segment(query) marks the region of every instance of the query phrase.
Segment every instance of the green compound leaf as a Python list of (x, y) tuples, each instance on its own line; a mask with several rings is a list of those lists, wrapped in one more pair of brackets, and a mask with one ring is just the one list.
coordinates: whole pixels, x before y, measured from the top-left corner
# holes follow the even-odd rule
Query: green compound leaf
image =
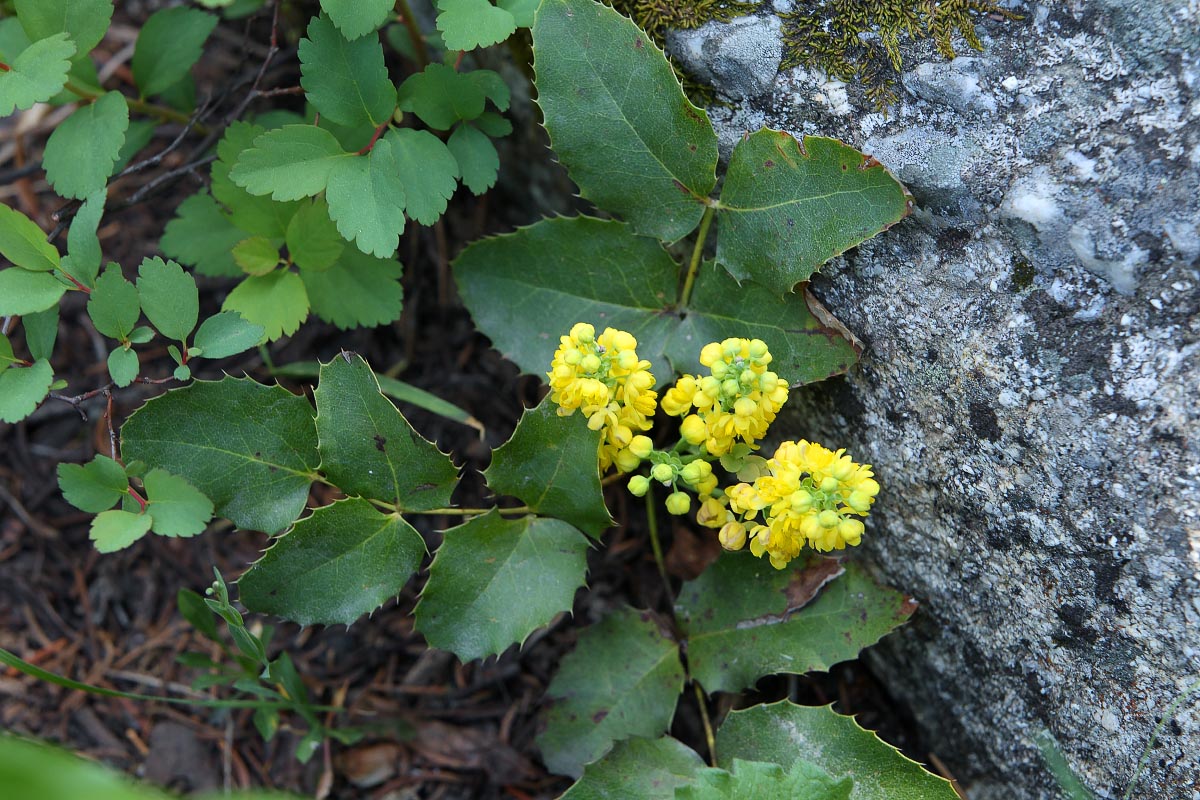
[(213, 515), (214, 509), (213, 502), (184, 479), (161, 469), (152, 469), (143, 478), (148, 503), (147, 511), (153, 519), (151, 530), (157, 534), (169, 537), (190, 537), (202, 533)]
[(47, 141), (43, 157), (43, 164), (47, 179), (59, 195), (71, 198), (84, 199), (94, 192), (104, 188), (121, 150), (129, 123), (129, 114), (125, 98), (118, 92), (107, 92), (94, 102), (81, 106), (65, 121), (56, 128)]
[(384, 515), (363, 499), (348, 499), (315, 510), (312, 515), (297, 522), (291, 531), (281, 537), (238, 581), (240, 600), (253, 612), (273, 614), (301, 624), (349, 625), (396, 595), (420, 565), (426, 551), (424, 542), (416, 530), (398, 515)]
[(242, 153), (253, 148), (255, 140), (266, 132), (265, 128), (238, 120), (228, 127), (217, 148), (218, 158), (211, 170), (213, 197), (228, 209), (230, 222), (246, 232), (275, 239), (283, 239), (292, 216), (300, 206), (297, 202), (276, 202), (269, 197), (253, 195), (230, 180), (230, 172)]
[(588, 430), (585, 416), (578, 414), (564, 418), (557, 415), (557, 405), (547, 397), (536, 408), (525, 411), (510, 440), (493, 451), (491, 464), (484, 473), (489, 487), (496, 493), (520, 498), (535, 513), (561, 519), (597, 538), (613, 521), (604, 502), (596, 457), (600, 441), (600, 432)]
[(56, 305), (68, 288), (60, 282), (52, 274), (32, 272), (17, 268), (0, 269), (0, 315), (25, 315), (43, 311)]
[(585, 766), (582, 777), (563, 795), (561, 800), (654, 800), (672, 797), (674, 788), (688, 785), (705, 766), (703, 760), (695, 751), (673, 738), (664, 737), (659, 739), (633, 738), (616, 743), (608, 754), (601, 759)]
[(17, 55), (1, 53), (10, 69), (0, 73), (0, 119), (10, 115), (16, 110), (25, 110), (40, 102), (44, 102), (54, 97), (65, 85), (70, 67), (70, 58), (75, 54), (75, 46), (64, 32), (32, 43)]
[(447, 505), (458, 480), (458, 471), (449, 458), (417, 433), (393, 404), (381, 392), (375, 375), (360, 356), (336, 357), (321, 367), (319, 385), (314, 393), (318, 412), (316, 422), (324, 471), (331, 481), (348, 494), (397, 504), (402, 510), (423, 511)]
[(354, 39), (375, 31), (387, 20), (394, 5), (394, 0), (321, 0), (321, 7), (346, 39)]
[(558, 672), (546, 692), (551, 704), (546, 714), (546, 728), (537, 740), (547, 766), (552, 772), (579, 777), (584, 767), (606, 753), (616, 741), (635, 736), (656, 737), (668, 728), (685, 678), (677, 644), (666, 635), (650, 613), (624, 607), (608, 615), (601, 622), (582, 631), (574, 651), (563, 659)]
[(760, 677), (776, 673), (800, 674), (815, 670), (827, 670), (835, 663), (850, 659), (907, 620), (916, 605), (900, 593), (878, 585), (853, 563), (843, 565), (834, 560), (813, 556), (789, 570), (775, 570), (768, 561), (746, 554), (725, 555), (697, 579), (683, 584), (675, 607), (687, 642), (690, 671), (707, 691), (738, 691), (752, 687)]
[(283, 530), (295, 520), (304, 507), (319, 458), (312, 409), (306, 399), (291, 394), (279, 386), (265, 386), (250, 380), (228, 377), (218, 382), (200, 381), (151, 400), (132, 415), (122, 428), (122, 451), (126, 464), (137, 459), (184, 478), (214, 502), (216, 512), (245, 529), (276, 533)]
[(456, 189), (459, 169), (456, 159), (444, 143), (430, 132), (406, 128), (390, 130), (383, 139), (390, 144), (395, 165), (404, 188), (406, 199), (406, 213), (422, 225), (433, 225), (445, 210), (449, 199)]
[(633, 236), (627, 224), (586, 217), (548, 219), (506, 235), (488, 238), (469, 245), (453, 264), (462, 299), (482, 332), (489, 336), (500, 352), (530, 374), (545, 374), (559, 340), (578, 321), (589, 321), (601, 329), (609, 325), (632, 333), (639, 341), (639, 356), (651, 360), (653, 371), (663, 383), (670, 372), (661, 348), (679, 320), (665, 311), (673, 304), (677, 290), (678, 266), (656, 240)]
[(447, 146), (457, 161), (462, 177), (462, 181), (473, 194), (480, 195), (495, 185), (498, 175), (500, 160), (495, 146), (487, 135), (467, 124), (460, 124), (448, 139)]
[(704, 111), (690, 104), (662, 51), (631, 21), (610, 8), (590, 0), (546, 0), (540, 5), (532, 31), (538, 100), (554, 150), (585, 198), (627, 220), (638, 233), (670, 242), (681, 238), (697, 227), (716, 181), (717, 139)]
[(194, 346), (201, 349), (203, 358), (218, 359), (238, 354), (259, 344), (265, 337), (265, 330), (262, 326), (250, 322), (236, 312), (225, 311), (208, 318), (200, 325), (193, 340)]
[[(15, 424), (32, 413), (47, 395), (54, 378), (52, 368), (48, 360), (42, 359), (27, 368), (10, 368), (0, 374), (0, 421)], [(0, 287), (0, 297), (4, 293)]]
[(194, 278), (183, 270), (177, 263), (156, 257), (144, 259), (139, 268), (139, 275), (136, 285), (142, 308), (147, 318), (162, 335), (175, 341), (185, 341), (197, 324), (199, 311), (199, 301), (198, 292)]
[(707, 768), (697, 771), (695, 783), (677, 788), (674, 795), (677, 800), (741, 800), (746, 797), (758, 800), (848, 800), (854, 783), (848, 778), (836, 780), (811, 762), (797, 759), (788, 772), (777, 764), (733, 759), (731, 771)]
[(195, 9), (176, 7), (163, 9), (152, 14), (143, 25), (137, 39), (131, 65), (134, 80), (143, 96), (156, 95), (170, 88), (188, 75), (191, 68), (201, 57), (204, 43), (215, 27), (219, 19), (214, 15)]
[(389, 80), (382, 47), (378, 37), (366, 36), (349, 40), (341, 34), (328, 17), (318, 15), (309, 22), (307, 38), (300, 40), (298, 54), (301, 64), (301, 84), (310, 102), (322, 116), (339, 125), (350, 127), (376, 127), (388, 121), (396, 107), (397, 98), (395, 86)]
[(441, 32), (446, 49), (467, 51), (482, 47), (487, 47), (505, 40), (517, 29), (516, 21), (510, 12), (494, 6), (487, 0), (437, 0), (439, 12), (436, 22), (437, 29)]
[(789, 770), (798, 759), (809, 760), (834, 777), (847, 777), (855, 781), (850, 800), (955, 800), (958, 796), (948, 781), (931, 774), (870, 732), (859, 727), (852, 717), (838, 715), (829, 707), (804, 707), (782, 701), (730, 713), (718, 731), (716, 737), (719, 766), (728, 767), (736, 759), (776, 763)]
[(231, 254), (235, 263), (244, 273), (254, 276), (260, 276), (272, 272), (279, 264), (281, 260), (277, 245), (270, 238), (263, 236), (253, 236), (242, 241), (233, 247)]
[(483, 69), (475, 69), (461, 74), (479, 88), (487, 99), (491, 100), (500, 111), (508, 110), (511, 99), (511, 91), (501, 75), (493, 70)]
[(523, 643), (530, 633), (551, 621), (557, 614), (570, 610), (576, 590), (585, 583), (587, 538), (563, 521), (530, 516), (518, 519), (504, 519), (495, 509), (447, 532), (430, 568), (430, 575), (415, 611), (416, 626), (431, 646), (455, 653), (464, 662), (502, 653), (511, 645)]
[(882, 165), (849, 146), (829, 138), (805, 136), (802, 144), (785, 132), (763, 129), (740, 141), (734, 149), (722, 189), (718, 216), (719, 234), (716, 259), (739, 281), (749, 279), (764, 285), (779, 295), (790, 291), (797, 282), (808, 279), (824, 262), (901, 221), (909, 212), (910, 196)]
[(329, 131), (312, 125), (292, 124), (264, 133), (256, 138), (252, 148), (242, 151), (229, 174), (230, 180), (253, 195), (270, 195), (274, 200), (288, 201), (316, 195), (325, 189), (331, 172), (338, 161), (353, 156), (343, 151), (335, 136)]
[(34, 361), (51, 358), (57, 337), (60, 317), (58, 305), (44, 311), (23, 316), (21, 322), (25, 332), (26, 344)]
[(112, 380), (115, 385), (122, 388), (131, 385), (140, 371), (140, 364), (136, 352), (124, 346), (119, 346), (111, 352), (107, 359), (107, 369)]
[(336, 224), (337, 232), (345, 239), (356, 243), (360, 251), (383, 258), (390, 258), (396, 250), (405, 224), (404, 209), (406, 197), (392, 143), (388, 138), (376, 142), (369, 155), (340, 161), (330, 175), (326, 192), (329, 215)]
[(33, 42), (65, 32), (76, 45), (77, 55), (83, 56), (98, 44), (107, 30), (113, 13), (113, 0), (15, 0), (14, 6), (19, 20), (29, 38)]
[(231, 254), (232, 248), (246, 237), (246, 232), (234, 226), (208, 192), (202, 191), (185, 200), (176, 211), (176, 216), (168, 223), (159, 243), (161, 251), (169, 257), (194, 268), (201, 274), (216, 277), (236, 276), (241, 273)]
[(92, 461), (85, 464), (59, 463), (57, 470), (59, 486), (66, 500), (81, 511), (92, 513), (99, 513), (110, 509), (124, 497), (128, 489), (128, 479), (124, 469), (117, 461), (98, 454)]
[(731, 337), (760, 339), (767, 343), (773, 358), (770, 368), (793, 385), (811, 383), (845, 372), (858, 361), (859, 351), (826, 312), (819, 318), (810, 306), (811, 299), (806, 292), (779, 296), (764, 287), (749, 282), (740, 286), (724, 271), (711, 262), (702, 265), (691, 297), (688, 311), (665, 345), (666, 354), (676, 371), (693, 374), (700, 370), (699, 351), (705, 344)]
[(152, 519), (148, 514), (138, 514), (121, 510), (109, 510), (98, 514), (94, 519), (90, 528), (89, 537), (95, 544), (96, 550), (102, 553), (112, 553), (128, 547), (143, 537), (151, 529)]
[(97, 331), (106, 336), (121, 341), (126, 341), (130, 333), (136, 326), (141, 315), (140, 301), (137, 288), (125, 278), (119, 266), (111, 263), (95, 282), (95, 287), (89, 296), (87, 311)]
[(471, 76), (475, 72), (464, 74), (447, 65), (431, 63), (421, 72), (411, 76), (400, 86), (398, 94), (399, 109), (414, 113), (430, 127), (441, 130), (449, 130), (457, 121), (475, 119), (483, 113), (485, 105), (485, 91)]
[(399, 318), (402, 310), (403, 290), (400, 280), (404, 268), (398, 261), (378, 258), (362, 253), (356, 248), (347, 248), (333, 268), (321, 272), (303, 271), (300, 276), (311, 299), (312, 313), (343, 330), (358, 327), (372, 327), (389, 323)]
[(60, 265), (59, 251), (47, 241), (46, 235), (38, 225), (20, 212), (5, 205), (0, 205), (0, 255), (22, 269), (37, 272), (50, 272)]
[(278, 270), (265, 275), (249, 277), (231, 291), (222, 305), (222, 310), (237, 312), (248, 321), (261, 326), (265, 329), (267, 339), (272, 341), (295, 332), (308, 316), (309, 302), (304, 283), (299, 275), (285, 270)]
[(106, 191), (101, 189), (91, 195), (79, 208), (69, 227), (67, 239), (70, 264), (68, 270), (73, 277), (89, 288), (93, 288), (102, 262), (102, 253), (97, 231), (105, 209)]
[(302, 270), (326, 270), (338, 260), (345, 248), (345, 244), (331, 218), (325, 201), (319, 198), (309, 203), (303, 202), (289, 224), (285, 240), (290, 258)]

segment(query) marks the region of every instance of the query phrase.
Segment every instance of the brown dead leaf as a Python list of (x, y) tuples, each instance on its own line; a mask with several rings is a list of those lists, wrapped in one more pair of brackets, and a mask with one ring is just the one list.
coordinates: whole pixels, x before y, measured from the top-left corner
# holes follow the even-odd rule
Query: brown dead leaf
[(673, 530), (673, 540), (665, 558), (665, 566), (668, 573), (685, 581), (695, 579), (718, 558), (722, 550), (714, 531), (707, 529), (698, 533), (683, 525), (676, 525)]

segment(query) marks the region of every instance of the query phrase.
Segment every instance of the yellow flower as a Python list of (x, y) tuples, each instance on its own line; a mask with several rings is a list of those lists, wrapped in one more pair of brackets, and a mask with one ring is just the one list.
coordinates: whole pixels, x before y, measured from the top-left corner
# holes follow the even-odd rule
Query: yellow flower
[(692, 445), (703, 445), (710, 454), (717, 456), (728, 454), (738, 440), (753, 446), (762, 438), (788, 396), (787, 382), (767, 369), (772, 359), (766, 344), (760, 340), (730, 338), (705, 345), (700, 354), (700, 361), (711, 373), (706, 376), (684, 375), (663, 397), (662, 406), (667, 415), (682, 416), (681, 436)]
[(639, 358), (636, 352), (637, 340), (627, 332), (607, 327), (597, 338), (594, 326), (582, 322), (574, 325), (567, 336), (562, 336), (548, 374), (552, 401), (559, 406), (558, 415), (569, 416), (579, 410), (587, 417), (589, 429), (604, 431), (598, 454), (602, 471), (614, 465), (621, 473), (638, 468), (644, 444), (636, 433), (649, 430), (657, 404), (654, 376), (649, 372), (650, 362)]

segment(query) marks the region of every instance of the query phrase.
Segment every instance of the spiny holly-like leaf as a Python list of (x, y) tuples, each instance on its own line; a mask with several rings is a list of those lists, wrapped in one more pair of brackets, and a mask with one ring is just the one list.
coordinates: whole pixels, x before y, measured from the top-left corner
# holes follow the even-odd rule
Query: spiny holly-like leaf
[(471, 192), (477, 195), (483, 194), (494, 185), (497, 179), (500, 162), (495, 146), (487, 135), (470, 125), (464, 123), (459, 125), (447, 141), (447, 146), (458, 162), (463, 182)]
[(411, 76), (400, 86), (398, 94), (399, 107), (403, 110), (413, 112), (430, 127), (441, 130), (449, 130), (457, 121), (476, 119), (485, 109), (485, 93), (475, 80), (447, 65), (431, 63), (421, 72)]
[(194, 268), (201, 274), (212, 276), (236, 276), (241, 272), (231, 254), (232, 248), (246, 237), (246, 232), (236, 227), (206, 191), (201, 191), (185, 200), (176, 211), (176, 215), (167, 225), (158, 245), (164, 254)]
[(326, 202), (319, 198), (311, 202), (303, 202), (289, 224), (285, 240), (290, 258), (302, 270), (325, 270), (335, 264), (345, 248), (345, 244), (330, 216)]
[(252, 611), (277, 615), (300, 624), (351, 624), (361, 616), (370, 613), (399, 592), (419, 566), (426, 547), (418, 532), (398, 515), (384, 515), (363, 499), (348, 499), (317, 509), (312, 515), (297, 522), (291, 531), (283, 536), (238, 581), (241, 601)]
[(510, 645), (523, 643), (533, 630), (548, 623), (559, 613), (570, 610), (576, 590), (583, 585), (586, 572), (587, 538), (563, 521), (529, 516), (518, 519), (504, 519), (495, 509), (447, 532), (430, 568), (430, 575), (415, 612), (416, 626), (431, 646), (453, 652), (464, 662), (504, 652)]
[(298, 274), (284, 270), (277, 270), (266, 275), (248, 277), (227, 296), (222, 306), (224, 311), (236, 311), (248, 321), (262, 326), (266, 332), (267, 339), (272, 341), (295, 332), (308, 316), (309, 301), (304, 283)]
[(551, 703), (546, 714), (546, 728), (537, 740), (546, 765), (552, 772), (579, 777), (585, 765), (605, 754), (615, 742), (634, 736), (656, 737), (668, 728), (685, 678), (677, 644), (664, 633), (650, 613), (624, 608), (611, 613), (599, 623), (583, 630), (574, 651), (564, 658), (546, 693)]
[(201, 349), (203, 358), (214, 359), (225, 358), (242, 352), (258, 344), (265, 336), (265, 329), (261, 326), (248, 321), (236, 312), (224, 311), (206, 319), (197, 330), (193, 340), (194, 346)]
[(681, 238), (697, 227), (716, 180), (717, 139), (704, 111), (689, 103), (665, 55), (627, 18), (594, 0), (543, 0), (532, 28), (538, 98), (553, 148), (584, 197), (629, 221), (638, 233), (669, 241)]
[(5, 205), (0, 205), (0, 255), (22, 269), (37, 272), (47, 272), (59, 267), (60, 257), (57, 249), (47, 241), (46, 235), (38, 225), (20, 212)]
[(131, 385), (140, 371), (140, 363), (136, 352), (129, 347), (121, 345), (111, 351), (107, 359), (107, 366), (111, 379), (115, 385), (122, 388)]
[(255, 138), (253, 148), (242, 151), (229, 175), (235, 184), (244, 188), (252, 195), (270, 195), (274, 200), (283, 201), (296, 200), (317, 194), (325, 189), (329, 175), (338, 161), (353, 156), (344, 151), (332, 133), (318, 126), (293, 124), (267, 132)]
[(409, 217), (424, 225), (433, 225), (445, 210), (449, 199), (456, 189), (459, 170), (457, 161), (444, 143), (430, 132), (404, 128), (390, 130), (384, 137), (391, 145), (393, 159), (405, 191), (406, 201), (405, 210)]
[(365, 36), (348, 41), (327, 16), (312, 17), (307, 30), (307, 38), (300, 40), (298, 53), (301, 64), (301, 84), (310, 102), (322, 116), (337, 124), (349, 127), (378, 127), (389, 119), (396, 106), (396, 89), (389, 79), (382, 47), (377, 36)]
[(40, 102), (44, 102), (54, 97), (63, 87), (67, 80), (71, 57), (75, 52), (75, 46), (65, 33), (59, 33), (31, 44), (18, 54), (0, 53), (10, 69), (0, 73), (0, 118), (10, 116), (14, 110), (25, 110)]
[(231, 252), (234, 261), (243, 272), (252, 276), (258, 276), (265, 275), (273, 271), (279, 264), (281, 260), (278, 246), (270, 238), (263, 236), (254, 236), (245, 239), (234, 246)]
[(134, 80), (143, 96), (156, 95), (168, 89), (184, 78), (203, 53), (203, 45), (217, 24), (217, 17), (199, 10), (182, 7), (160, 9), (148, 18), (139, 32), (131, 64)]
[(689, 784), (706, 765), (695, 751), (673, 738), (665, 737), (653, 740), (637, 737), (616, 743), (610, 752), (601, 759), (585, 766), (582, 777), (562, 796), (562, 800), (648, 800), (673, 797), (674, 788)]
[(15, 0), (14, 6), (19, 20), (29, 38), (33, 42), (65, 32), (76, 45), (78, 56), (84, 55), (97, 45), (107, 31), (113, 11), (113, 0)]
[(65, 269), (78, 281), (89, 288), (93, 287), (102, 262), (102, 253), (97, 233), (100, 221), (103, 215), (106, 201), (106, 191), (102, 189), (89, 196), (79, 209), (70, 224), (67, 238), (70, 263)]
[(557, 405), (547, 397), (536, 408), (526, 410), (510, 440), (493, 452), (491, 464), (485, 472), (488, 485), (496, 493), (520, 498), (534, 512), (564, 520), (597, 538), (613, 521), (604, 502), (596, 458), (601, 433), (589, 430), (584, 416), (578, 414), (564, 418), (557, 415)]
[(417, 433), (393, 404), (380, 391), (378, 382), (367, 363), (359, 356), (338, 357), (321, 366), (319, 385), (315, 393), (318, 415), (316, 420), (324, 472), (345, 493), (397, 504), (403, 510), (422, 511), (447, 505), (458, 478), (458, 471), (449, 458)]
[(307, 400), (276, 386), (267, 387), (247, 379), (226, 378), (218, 382), (200, 381), (151, 400), (131, 416), (122, 428), (122, 451), (126, 464), (137, 459), (182, 477), (213, 501), (216, 513), (234, 521), (240, 527), (274, 534), (287, 528), (303, 509), (319, 458), (312, 409)]
[(389, 323), (399, 318), (402, 310), (403, 288), (400, 282), (404, 267), (397, 260), (377, 258), (363, 253), (356, 248), (347, 247), (333, 268), (319, 272), (305, 271), (300, 274), (311, 300), (312, 313), (344, 330), (356, 327), (372, 327)]
[(202, 533), (213, 515), (214, 507), (212, 501), (184, 479), (161, 469), (152, 469), (142, 478), (148, 503), (147, 511), (153, 518), (151, 529), (156, 534), (171, 537), (190, 537)]
[(900, 221), (910, 211), (908, 193), (883, 166), (853, 148), (829, 138), (806, 136), (801, 143), (786, 133), (765, 128), (740, 141), (734, 149), (724, 181), (719, 205), (717, 260), (739, 281), (749, 279), (762, 284), (779, 294), (791, 291), (796, 282), (808, 279), (821, 264)]
[(32, 272), (18, 268), (0, 269), (0, 315), (24, 315), (43, 311), (57, 304), (62, 295), (67, 291), (66, 286), (49, 273)]
[(394, 5), (394, 0), (321, 0), (321, 7), (341, 32), (348, 39), (354, 39), (375, 31), (387, 20)]
[(405, 188), (401, 178), (392, 143), (388, 138), (376, 142), (369, 155), (341, 160), (330, 175), (326, 192), (329, 213), (342, 237), (355, 243), (360, 251), (388, 259), (396, 250), (405, 222), (403, 210), (406, 202)]
[(437, 28), (441, 33), (447, 49), (467, 51), (496, 44), (505, 40), (516, 30), (516, 21), (510, 12), (494, 6), (487, 0), (438, 0), (439, 13), (436, 22)]
[(118, 92), (107, 92), (94, 102), (83, 105), (53, 131), (47, 142), (43, 156), (43, 165), (48, 180), (60, 196), (82, 199), (105, 186), (117, 160), (129, 122), (128, 108), (124, 97)]
[(848, 800), (854, 782), (848, 778), (837, 780), (812, 763), (799, 759), (787, 770), (777, 764), (734, 759), (730, 770), (706, 768), (697, 771), (694, 783), (675, 789), (675, 800), (742, 800), (747, 797), (759, 800)]
[(141, 315), (140, 300), (136, 287), (124, 277), (119, 266), (111, 263), (95, 282), (95, 287), (88, 299), (88, 313), (97, 331), (110, 338), (126, 341), (130, 333), (136, 326)]
[(832, 323), (823, 322), (810, 307), (808, 293), (777, 295), (765, 287), (750, 283), (739, 286), (727, 273), (711, 262), (702, 265), (685, 315), (665, 345), (666, 354), (676, 371), (693, 374), (700, 369), (699, 351), (705, 344), (731, 337), (760, 339), (767, 343), (773, 358), (771, 369), (793, 385), (814, 382), (845, 372), (858, 361), (858, 348)]
[(124, 497), (128, 489), (128, 479), (124, 469), (116, 460), (98, 454), (92, 461), (85, 464), (59, 463), (57, 470), (59, 486), (66, 500), (80, 510), (90, 513), (100, 513), (113, 507)]
[(828, 670), (833, 664), (856, 657), (859, 652), (905, 622), (915, 609), (915, 604), (900, 593), (878, 585), (857, 566), (815, 556), (789, 570), (775, 570), (768, 561), (745, 554), (723, 556), (698, 578), (683, 585), (675, 607), (687, 640), (691, 675), (709, 691), (738, 691), (752, 687), (763, 676), (781, 672), (800, 674), (815, 670)]
[(139, 514), (122, 510), (110, 510), (101, 513), (95, 517), (90, 528), (89, 537), (94, 543), (97, 551), (104, 553), (112, 553), (128, 547), (143, 537), (150, 529), (153, 519), (146, 513)]
[[(42, 359), (27, 368), (10, 368), (0, 374), (0, 421), (15, 424), (32, 413), (47, 395), (53, 379), (53, 370), (48, 360)], [(0, 287), (0, 295), (4, 291)]]
[(163, 336), (178, 341), (185, 341), (198, 322), (199, 298), (195, 280), (176, 263), (154, 257), (144, 259), (139, 268), (139, 276), (136, 285), (142, 308), (148, 319)]
[(849, 796), (851, 800), (877, 800), (882, 797), (903, 800), (955, 800), (958, 796), (948, 781), (929, 773), (868, 731), (859, 727), (852, 717), (838, 715), (829, 707), (805, 707), (782, 701), (769, 705), (757, 705), (745, 710), (731, 712), (718, 731), (716, 740), (719, 766), (728, 767), (736, 759), (776, 763), (789, 770), (797, 760), (808, 760), (836, 778), (848, 777), (855, 782)]
[(609, 325), (632, 333), (640, 342), (639, 355), (652, 361), (652, 369), (662, 382), (670, 372), (661, 349), (677, 322), (666, 310), (673, 304), (677, 290), (678, 266), (655, 240), (634, 236), (626, 224), (587, 217), (548, 219), (510, 234), (481, 240), (468, 247), (455, 261), (454, 269), (462, 297), (477, 326), (490, 337), (500, 352), (530, 374), (546, 373), (559, 339), (577, 321), (589, 321), (600, 329)]
[(258, 196), (251, 194), (230, 179), (230, 172), (243, 152), (253, 148), (255, 140), (266, 132), (265, 128), (238, 120), (228, 127), (218, 146), (218, 159), (213, 165), (211, 171), (213, 197), (228, 209), (230, 219), (234, 225), (248, 233), (278, 239), (284, 237), (291, 218), (299, 207), (299, 202), (279, 202), (265, 196)]

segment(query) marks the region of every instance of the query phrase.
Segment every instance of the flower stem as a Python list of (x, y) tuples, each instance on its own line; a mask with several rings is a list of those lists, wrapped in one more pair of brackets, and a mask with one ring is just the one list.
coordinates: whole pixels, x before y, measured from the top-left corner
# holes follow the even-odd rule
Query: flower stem
[(669, 600), (671, 600), (672, 594), (669, 579), (665, 567), (665, 562), (659, 534), (653, 488), (652, 486), (647, 489), (645, 498), (647, 517), (647, 523), (653, 554)]
[(682, 290), (679, 305), (680, 309), (686, 308), (689, 302), (703, 254), (704, 247), (715, 210), (714, 205), (707, 205), (701, 220), (699, 230), (690, 261), (688, 270)]
[(693, 680), (692, 684), (695, 692), (700, 713), (705, 734), (706, 742), (709, 753), (709, 764), (713, 767), (717, 767), (717, 759), (715, 745), (715, 737), (713, 728), (708, 711), (705, 695), (699, 683)]

